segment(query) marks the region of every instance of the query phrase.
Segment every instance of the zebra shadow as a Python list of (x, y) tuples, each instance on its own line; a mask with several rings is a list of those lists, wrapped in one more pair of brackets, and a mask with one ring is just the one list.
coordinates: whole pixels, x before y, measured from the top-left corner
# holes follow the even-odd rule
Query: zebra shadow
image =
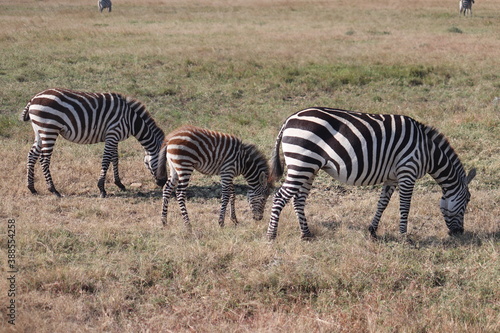
[(415, 234), (407, 236), (409, 238), (403, 238), (398, 234), (387, 233), (379, 236), (375, 239), (372, 238), (373, 241), (385, 244), (389, 244), (400, 243), (408, 245), (409, 247), (418, 249), (425, 248), (435, 248), (450, 249), (464, 247), (481, 247), (486, 242), (491, 240), (495, 242), (500, 241), (500, 231), (490, 232), (478, 232), (466, 231), (461, 235), (456, 235), (443, 238), (435, 235), (421, 237), (423, 236)]
[[(222, 196), (222, 188), (220, 183), (213, 182), (212, 184), (203, 186), (195, 185), (189, 185), (186, 190), (186, 196), (188, 200), (193, 198), (204, 199), (220, 199)], [(119, 191), (109, 194), (110, 197), (136, 198), (140, 199), (161, 198), (163, 190), (158, 187), (157, 189), (147, 190), (146, 191), (138, 189), (128, 189), (125, 191)], [(235, 195), (240, 196), (247, 196), (248, 186), (240, 184), (234, 184)], [(177, 191), (174, 191), (170, 197), (175, 197)]]

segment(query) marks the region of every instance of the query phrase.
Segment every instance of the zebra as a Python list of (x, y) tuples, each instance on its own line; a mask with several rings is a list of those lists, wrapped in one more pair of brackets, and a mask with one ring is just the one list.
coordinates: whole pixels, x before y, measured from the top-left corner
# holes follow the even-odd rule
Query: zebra
[(98, 8), (101, 13), (106, 7), (108, 10), (108, 12), (111, 12), (112, 8), (112, 4), (111, 0), (98, 0)]
[(466, 16), (468, 12), (471, 17), (472, 15), (472, 5), (474, 2), (474, 0), (459, 0), (459, 13), (464, 15), (465, 16)]
[(304, 211), (305, 203), (317, 172), (321, 169), (337, 180), (350, 185), (366, 185), (383, 184), (382, 190), (375, 215), (369, 227), (370, 235), (375, 238), (380, 218), (398, 184), (400, 193), (400, 233), (406, 236), (409, 208), (415, 181), (428, 173), (433, 177), (442, 188), (441, 209), (450, 235), (463, 233), (463, 222), (466, 206), (470, 199), (468, 185), (477, 172), (473, 168), (467, 176), (458, 157), (445, 137), (434, 128), (422, 124), (409, 117), (401, 115), (371, 114), (321, 107), (314, 107), (299, 111), (287, 118), (279, 131), (270, 163), (271, 173), (270, 177), (275, 180), (283, 175), (283, 166), (279, 156), (281, 142), (286, 165), (288, 169), (285, 181), (274, 197), (267, 235), (270, 241), (276, 238), (280, 213), (288, 201), (293, 197), (293, 207), (298, 218), (303, 240), (314, 237), (308, 227)]
[[(113, 163), (114, 179), (115, 183), (121, 190), (125, 190), (125, 186), (121, 182), (118, 170), (118, 142), (127, 139), (130, 135), (135, 136), (145, 150), (146, 155), (143, 161), (154, 177), (158, 166), (158, 156), (164, 137), (164, 133), (157, 125), (143, 104), (137, 100), (114, 93), (90, 93), (57, 88), (45, 90), (37, 94), (28, 102), (21, 115), (21, 120), (26, 121), (31, 120), (32, 126), (35, 133), (35, 140), (28, 154), (27, 169), (27, 182), (28, 188), (33, 194), (37, 194), (34, 185), (34, 166), (39, 158), (49, 191), (59, 197), (61, 196), (54, 186), (49, 168), (51, 157), (56, 139), (60, 135), (68, 141), (81, 144), (91, 144), (101, 142), (105, 142), (101, 171), (98, 186), (101, 197), (105, 197), (106, 193), (104, 185), (106, 174), (110, 164)], [(157, 180), (160, 186), (162, 180)]]
[(235, 196), (233, 179), (239, 175), (243, 175), (249, 185), (248, 198), (254, 220), (262, 220), (266, 201), (273, 185), (269, 182), (269, 169), (267, 161), (255, 145), (244, 143), (238, 138), (232, 135), (188, 125), (179, 128), (167, 135), (160, 152), (159, 165), (157, 173), (157, 179), (165, 179), (167, 174), (167, 162), (170, 170), (170, 176), (163, 190), (163, 200), (161, 220), (164, 227), (167, 222), (168, 203), (172, 193), (176, 189), (176, 195), (181, 211), (185, 225), (190, 227), (190, 221), (186, 207), (186, 189), (193, 171), (196, 170), (206, 175), (220, 175), (222, 188), (222, 202), (218, 222), (220, 226), (224, 226), (225, 213), (229, 202), (231, 219), (234, 224), (238, 223), (235, 211)]

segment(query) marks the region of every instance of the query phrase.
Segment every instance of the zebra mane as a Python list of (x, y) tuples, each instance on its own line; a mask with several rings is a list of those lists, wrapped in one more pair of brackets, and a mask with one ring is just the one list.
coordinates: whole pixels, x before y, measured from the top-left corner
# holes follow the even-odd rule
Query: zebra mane
[(162, 137), (162, 140), (165, 135), (163, 131), (156, 123), (154, 119), (146, 108), (144, 104), (138, 100), (129, 96), (126, 96), (125, 99), (127, 103), (130, 107), (133, 112), (137, 114), (139, 118), (143, 120), (147, 127), (152, 130), (159, 133)]
[(420, 124), (423, 128), (425, 133), (429, 140), (441, 150), (446, 155), (463, 177), (465, 177), (466, 173), (464, 168), (457, 154), (451, 145), (446, 137), (439, 130), (434, 127), (422, 124)]
[(435, 127), (422, 124), (420, 124), (424, 129), (424, 131), (427, 137), (435, 144), (440, 147), (449, 147), (450, 152), (452, 152), (455, 156), (456, 154), (454, 150), (451, 146), (447, 138), (436, 128)]
[(143, 103), (136, 99), (129, 96), (124, 97), (126, 101), (130, 106), (132, 111), (139, 115), (141, 119), (148, 123), (151, 123), (157, 126), (155, 121)]
[(269, 174), (269, 167), (268, 162), (265, 156), (264, 155), (254, 144), (242, 143), (242, 150), (244, 150), (245, 151), (247, 160), (247, 164), (255, 164), (260, 168), (264, 169), (268, 176)]

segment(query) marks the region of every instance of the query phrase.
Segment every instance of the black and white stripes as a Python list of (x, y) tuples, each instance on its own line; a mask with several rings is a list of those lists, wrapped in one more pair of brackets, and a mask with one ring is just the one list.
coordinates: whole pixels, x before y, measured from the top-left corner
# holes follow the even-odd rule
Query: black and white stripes
[(474, 2), (474, 0), (459, 0), (459, 13), (464, 15), (465, 17), (468, 13), (471, 17), (472, 15), (472, 5)]
[(400, 231), (403, 235), (407, 230), (407, 222), (413, 188), (416, 180), (428, 173), (439, 183), (443, 191), (441, 209), (451, 234), (463, 232), (463, 217), (469, 197), (468, 184), (475, 175), (475, 169), (467, 176), (459, 159), (445, 138), (434, 129), (421, 124), (409, 117), (397, 115), (376, 115), (326, 108), (310, 108), (298, 112), (288, 118), (283, 125), (276, 140), (274, 153), (271, 162), (271, 178), (278, 178), (284, 173), (278, 153), (281, 145), (288, 170), (284, 184), (275, 195), (267, 234), (270, 239), (276, 238), (279, 218), (281, 211), (288, 201), (293, 198), (295, 211), (298, 218), (303, 238), (313, 237), (308, 227), (304, 213), (305, 202), (317, 172), (322, 169), (336, 179), (344, 183), (354, 185), (363, 185), (384, 184), (377, 210), (369, 229), (375, 238), (380, 218), (398, 184), (400, 193)]
[(98, 8), (101, 13), (106, 7), (108, 10), (108, 12), (111, 12), (112, 8), (112, 5), (111, 0), (98, 0)]
[(166, 162), (169, 166), (170, 175), (163, 191), (162, 222), (166, 225), (167, 217), (168, 203), (174, 189), (177, 188), (176, 194), (183, 218), (186, 225), (190, 224), (185, 202), (186, 196), (186, 189), (193, 171), (196, 170), (207, 175), (220, 175), (222, 187), (222, 203), (218, 223), (223, 227), (227, 205), (230, 202), (231, 221), (237, 223), (234, 204), (235, 198), (233, 179), (239, 175), (243, 175), (249, 186), (248, 198), (252, 211), (254, 220), (261, 220), (271, 185), (268, 181), (269, 173), (267, 161), (254, 145), (244, 143), (238, 138), (234, 136), (191, 126), (184, 126), (168, 134), (161, 151), (157, 179), (165, 179), (167, 174)]
[(118, 167), (118, 142), (125, 140), (130, 136), (135, 136), (146, 151), (145, 164), (154, 176), (158, 165), (158, 154), (164, 138), (164, 133), (156, 124), (144, 106), (139, 101), (113, 93), (90, 93), (80, 92), (64, 89), (50, 89), (41, 92), (32, 98), (21, 114), (21, 119), (25, 121), (31, 120), (33, 129), (35, 133), (35, 141), (28, 155), (27, 170), (27, 179), (28, 187), (32, 193), (36, 193), (34, 185), (34, 166), (39, 158), (48, 187), (52, 193), (60, 196), (59, 192), (55, 189), (49, 169), (53, 148), (58, 135), (74, 143), (89, 144), (100, 142), (105, 142), (101, 172), (98, 184), (102, 198), (107, 195), (104, 187), (105, 177), (110, 164), (113, 164), (115, 184), (121, 189), (126, 189), (119, 178)]

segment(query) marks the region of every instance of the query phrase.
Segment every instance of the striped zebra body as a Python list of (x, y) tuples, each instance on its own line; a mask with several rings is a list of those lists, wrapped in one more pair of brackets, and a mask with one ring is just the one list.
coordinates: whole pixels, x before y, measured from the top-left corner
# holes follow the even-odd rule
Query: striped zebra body
[(459, 0), (459, 13), (464, 15), (465, 17), (467, 14), (468, 13), (471, 17), (472, 15), (472, 3), (474, 3), (474, 0)]
[(304, 213), (305, 202), (317, 172), (322, 169), (334, 178), (344, 183), (352, 185), (365, 185), (384, 184), (376, 212), (369, 229), (375, 238), (380, 219), (397, 185), (400, 193), (400, 233), (405, 234), (407, 230), (407, 222), (413, 188), (416, 180), (428, 173), (439, 183), (443, 191), (441, 209), (450, 233), (463, 233), (463, 216), (470, 197), (468, 186), (475, 174), (475, 169), (467, 176), (458, 157), (445, 138), (434, 129), (421, 124), (409, 117), (398, 115), (377, 115), (326, 108), (310, 108), (298, 112), (288, 118), (283, 125), (276, 140), (275, 150), (271, 159), (271, 178), (275, 179), (283, 176), (283, 168), (280, 160), (279, 151), (281, 142), (286, 165), (288, 169), (285, 181), (275, 195), (267, 234), (270, 239), (276, 238), (280, 212), (288, 201), (293, 197), (295, 213), (298, 217), (303, 239), (312, 237), (308, 227)]
[(98, 0), (98, 8), (101, 13), (106, 7), (108, 10), (108, 12), (111, 12), (112, 8), (112, 5), (111, 0)]
[(207, 175), (220, 175), (222, 187), (222, 203), (218, 222), (220, 226), (224, 225), (225, 214), (228, 203), (230, 203), (231, 220), (236, 224), (237, 220), (234, 206), (235, 198), (233, 179), (239, 175), (243, 175), (249, 186), (248, 198), (252, 211), (254, 220), (262, 220), (263, 212), (271, 185), (268, 183), (269, 169), (266, 160), (254, 145), (244, 143), (238, 138), (234, 136), (191, 126), (184, 126), (170, 133), (166, 138), (160, 154), (160, 159), (157, 178), (161, 179), (166, 178), (167, 171), (166, 162), (169, 166), (170, 176), (163, 190), (162, 223), (166, 226), (167, 218), (168, 203), (173, 191), (177, 188), (176, 195), (185, 224), (190, 226), (190, 222), (186, 207), (186, 189), (193, 171), (196, 170)]
[(146, 156), (144, 162), (154, 177), (158, 164), (158, 154), (164, 138), (164, 133), (155, 123), (143, 104), (136, 100), (113, 93), (90, 93), (80, 92), (64, 89), (50, 89), (41, 92), (33, 97), (22, 112), (21, 119), (25, 121), (31, 120), (33, 129), (35, 133), (35, 141), (28, 155), (27, 170), (27, 181), (28, 187), (33, 194), (37, 193), (34, 186), (34, 166), (39, 158), (49, 191), (60, 196), (53, 183), (49, 168), (54, 145), (56, 140), (59, 135), (71, 142), (82, 144), (105, 143), (102, 165), (98, 186), (102, 197), (107, 196), (104, 186), (106, 174), (110, 164), (113, 164), (115, 184), (121, 189), (125, 189), (120, 179), (118, 169), (118, 142), (125, 140), (131, 135), (136, 137), (145, 150)]

